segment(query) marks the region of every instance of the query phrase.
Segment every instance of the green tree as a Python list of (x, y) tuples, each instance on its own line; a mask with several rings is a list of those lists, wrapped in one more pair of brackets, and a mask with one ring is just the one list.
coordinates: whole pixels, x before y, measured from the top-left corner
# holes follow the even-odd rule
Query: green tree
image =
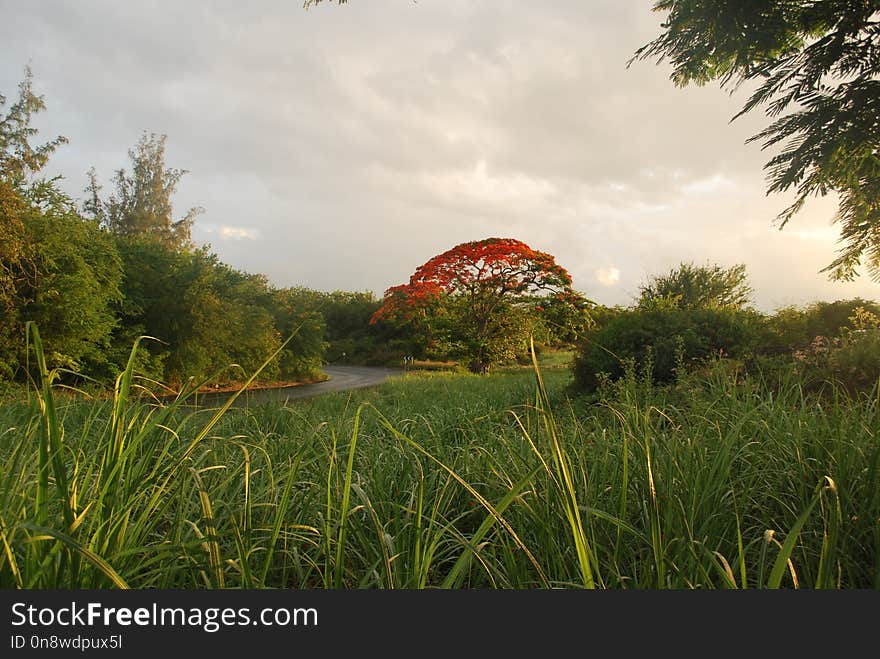
[(16, 292), (18, 277), (23, 267), (27, 252), (26, 234), (23, 219), (27, 210), (27, 206), (10, 181), (0, 178), (0, 243), (0, 379), (7, 379), (11, 377), (17, 361), (16, 337), (19, 325), (19, 310)]
[(16, 314), (12, 338), (19, 365), (24, 363), (24, 322), (33, 321), (39, 327), (46, 349), (46, 356), (50, 367), (61, 367), (88, 372), (104, 361), (103, 351), (116, 324), (114, 307), (120, 300), (121, 263), (113, 239), (94, 222), (81, 217), (76, 211), (74, 202), (56, 188), (53, 182), (43, 182), (30, 187), (26, 207), (20, 217), (24, 228), (24, 244), (23, 257), (13, 269), (14, 303)]
[[(177, 385), (190, 378), (207, 379), (214, 384), (224, 384), (245, 379), (271, 354), (273, 346), (272, 326), (265, 313), (253, 313), (249, 305), (242, 305), (235, 289), (244, 277), (223, 264), (205, 247), (198, 249), (173, 252), (171, 268), (167, 272), (165, 293), (154, 318), (163, 333), (157, 336), (170, 346), (165, 362), (165, 379)], [(263, 344), (266, 349), (259, 361), (253, 360), (253, 350), (264, 340), (267, 329), (271, 336)], [(272, 379), (277, 373), (277, 363), (270, 365), (262, 374), (263, 378)], [(234, 365), (239, 366), (241, 370), (230, 368)], [(248, 326), (249, 318), (254, 325)]]
[(651, 58), (668, 59), (673, 67), (671, 78), (678, 86), (719, 80), (723, 87), (755, 82), (758, 86), (735, 118), (763, 105), (771, 124), (749, 141), (763, 141), (763, 149), (780, 146), (780, 152), (767, 162), (768, 192), (796, 191), (796, 201), (777, 218), (783, 227), (813, 195), (839, 194), (839, 209), (833, 221), (840, 226), (840, 255), (824, 270), (834, 279), (853, 280), (863, 260), (873, 279), (880, 280), (880, 62), (880, 25), (877, 0), (658, 0), (653, 10), (667, 12), (661, 35), (636, 51), (633, 60)]
[(33, 93), (33, 76), (29, 67), (25, 67), (23, 80), (19, 83), (17, 99), (4, 111), (9, 99), (0, 92), (0, 238), (0, 329), (0, 376), (9, 376), (15, 365), (17, 345), (19, 308), (16, 296), (16, 282), (20, 275), (29, 251), (23, 219), (31, 211), (23, 196), (31, 178), (42, 170), (52, 152), (60, 145), (68, 141), (60, 136), (40, 146), (30, 144), (38, 131), (32, 125), (32, 117), (45, 109), (44, 98)]
[[(112, 307), (119, 299), (120, 264), (112, 239), (93, 222), (87, 221), (77, 214), (73, 202), (57, 188), (57, 179), (37, 178), (56, 148), (68, 140), (60, 136), (42, 145), (31, 144), (38, 131), (32, 124), (33, 116), (45, 109), (44, 98), (33, 93), (31, 69), (26, 68), (17, 99), (6, 112), (0, 112), (0, 377), (11, 377), (25, 362), (25, 322), (34, 321), (41, 330), (50, 366), (90, 370), (103, 359), (103, 349), (115, 324)], [(7, 98), (0, 93), (0, 107), (6, 106)]]
[[(147, 236), (117, 238), (124, 265), (123, 302), (120, 314), (121, 324), (115, 338), (113, 353), (115, 361), (126, 358), (132, 342), (137, 336), (145, 335), (158, 339), (144, 344), (140, 369), (146, 374), (175, 386), (191, 378), (219, 384), (243, 380), (259, 367), (280, 345), (281, 338), (274, 322), (274, 299), (263, 276), (240, 272), (221, 262), (208, 248), (171, 250)], [(261, 373), (261, 380), (273, 380), (280, 374), (277, 359)]]
[(638, 305), (643, 308), (662, 306), (686, 309), (708, 308), (713, 307), (742, 308), (748, 304), (752, 292), (744, 264), (739, 264), (726, 268), (716, 265), (697, 266), (692, 263), (682, 263), (676, 268), (671, 269), (668, 273), (656, 276), (640, 287)]
[(592, 315), (592, 311), (597, 305), (579, 293), (573, 291), (569, 295), (562, 297), (555, 296), (535, 298), (534, 305), (535, 316), (545, 328), (545, 337), (544, 341), (547, 345), (555, 347), (566, 345), (570, 346), (578, 344), (586, 334), (593, 329), (595, 322)]
[(320, 294), (319, 309), (324, 319), (327, 348), (324, 358), (329, 362), (364, 363), (368, 362), (382, 337), (382, 329), (377, 325), (370, 325), (370, 319), (382, 304), (372, 292), (335, 291)]
[(319, 310), (322, 294), (305, 288), (293, 287), (272, 290), (272, 307), (276, 326), (281, 337), (285, 340), (292, 337), (281, 354), (279, 367), (282, 377), (290, 379), (305, 378), (313, 378), (320, 375), (323, 356), (326, 347), (324, 318)]
[[(30, 141), (39, 131), (31, 125), (32, 116), (46, 109), (43, 97), (34, 94), (32, 87), (33, 75), (29, 67), (25, 67), (24, 77), (19, 86), (18, 100), (12, 104), (7, 112), (0, 112), (0, 178), (17, 188), (21, 188), (29, 177), (41, 171), (51, 155), (59, 145), (67, 143), (67, 138), (60, 136), (40, 146), (33, 146)], [(0, 93), (0, 109), (7, 104), (7, 97)]]
[(180, 219), (174, 220), (172, 197), (181, 178), (188, 171), (165, 167), (165, 148), (166, 136), (144, 133), (135, 148), (129, 150), (131, 173), (122, 168), (117, 171), (114, 178), (115, 190), (109, 197), (102, 199), (96, 171), (92, 168), (89, 172), (89, 184), (86, 189), (87, 198), (83, 205), (83, 210), (98, 220), (118, 236), (147, 236), (172, 249), (179, 249), (190, 245), (190, 231), (195, 218), (203, 209), (196, 207), (192, 208)]
[[(209, 304), (204, 303), (196, 307), (196, 312), (200, 314), (201, 325), (199, 331), (201, 343), (211, 338), (220, 358), (237, 365), (239, 369), (228, 372), (231, 380), (242, 380), (251, 376), (280, 346), (283, 338), (276, 327), (274, 317), (274, 299), (265, 275), (245, 273), (221, 262), (213, 254), (208, 259), (211, 269)], [(276, 380), (281, 374), (280, 360), (276, 357), (260, 374), (259, 379), (263, 381)]]

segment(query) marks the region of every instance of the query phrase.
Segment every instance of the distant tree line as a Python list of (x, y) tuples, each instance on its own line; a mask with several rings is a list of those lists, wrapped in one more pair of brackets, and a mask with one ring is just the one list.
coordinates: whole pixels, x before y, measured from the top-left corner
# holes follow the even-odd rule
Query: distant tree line
[(44, 99), (33, 92), (31, 70), (26, 70), (14, 102), (0, 95), (0, 282), (0, 380), (26, 379), (29, 359), (25, 325), (31, 320), (40, 330), (50, 368), (58, 368), (68, 380), (85, 377), (108, 382), (125, 366), (136, 338), (144, 336), (136, 356), (139, 373), (172, 386), (193, 378), (217, 384), (244, 380), (284, 345), (261, 373), (260, 380), (290, 380), (317, 377), (326, 358), (365, 361), (382, 328), (371, 327), (368, 320), (381, 304), (371, 293), (319, 292), (300, 287), (276, 288), (264, 276), (242, 272), (223, 263), (208, 248), (193, 245), (190, 232), (199, 207), (176, 218), (171, 200), (184, 171), (165, 166), (165, 136), (145, 133), (129, 153), (130, 165), (115, 172), (109, 192), (103, 190), (96, 171), (91, 169), (84, 202), (79, 205), (60, 189), (59, 180), (45, 177), (43, 171), (54, 149), (68, 141), (63, 136), (35, 147), (32, 116), (45, 109)]

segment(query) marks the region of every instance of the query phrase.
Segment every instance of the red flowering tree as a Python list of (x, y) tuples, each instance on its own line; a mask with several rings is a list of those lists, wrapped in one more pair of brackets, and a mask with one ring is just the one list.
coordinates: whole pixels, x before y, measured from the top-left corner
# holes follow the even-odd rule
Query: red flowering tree
[(442, 341), (452, 352), (456, 351), (468, 357), (470, 370), (485, 373), (491, 364), (513, 356), (542, 310), (542, 301), (581, 299), (571, 288), (571, 278), (564, 268), (556, 264), (553, 255), (534, 250), (521, 241), (508, 238), (489, 238), (485, 240), (463, 243), (433, 258), (415, 270), (408, 283), (386, 290), (383, 306), (374, 314), (372, 322), (383, 320), (398, 324), (409, 324), (423, 333), (427, 341)]

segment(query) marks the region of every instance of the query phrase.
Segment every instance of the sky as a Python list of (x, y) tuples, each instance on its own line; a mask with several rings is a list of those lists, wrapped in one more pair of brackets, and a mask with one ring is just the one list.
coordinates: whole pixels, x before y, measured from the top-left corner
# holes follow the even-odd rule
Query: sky
[(629, 62), (635, 50), (660, 34), (664, 14), (651, 11), (652, 0), (492, 0), (351, 0), (343, 6), (328, 2), (304, 10), (301, 0), (258, 2), (145, 0), (141, 2), (22, 0), (7, 4), (1, 26), (0, 92), (11, 100), (28, 64), (48, 108), (34, 120), (40, 143), (61, 134), (70, 140), (54, 154), (47, 170), (73, 198), (82, 199), (90, 166), (109, 192), (114, 171), (129, 166), (128, 153), (144, 132), (166, 135), (166, 166), (187, 170), (174, 197), (176, 217), (201, 206), (191, 237), (237, 269), (266, 275), (272, 285), (381, 293), (407, 279), (420, 264), (460, 243), (492, 237), (512, 237), (553, 256), (572, 275), (574, 287), (599, 304), (629, 305), (650, 276), (665, 273), (680, 263), (746, 265), (758, 310), (856, 297), (880, 300), (880, 286), (863, 273), (854, 283), (832, 282), (820, 271), (836, 257), (835, 197), (816, 198), (782, 230), (774, 221), (794, 197), (767, 194), (763, 166), (772, 154), (745, 141), (768, 123), (760, 110), (730, 122), (747, 98), (748, 89), (726, 90), (717, 85), (674, 87), (667, 62)]

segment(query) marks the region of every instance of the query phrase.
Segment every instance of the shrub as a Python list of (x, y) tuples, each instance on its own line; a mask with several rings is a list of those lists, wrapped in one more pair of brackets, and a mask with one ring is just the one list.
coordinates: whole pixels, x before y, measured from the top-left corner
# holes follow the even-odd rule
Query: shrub
[(678, 267), (673, 269), (666, 274), (653, 277), (650, 281), (641, 286), (638, 305), (644, 309), (655, 305), (657, 301), (684, 309), (721, 308), (733, 308), (738, 309), (746, 307), (752, 292), (744, 263), (727, 268), (715, 265), (698, 266), (692, 263), (681, 263)]
[(880, 329), (871, 329), (849, 333), (841, 342), (840, 346), (832, 350), (829, 356), (829, 374), (838, 381), (851, 393), (856, 393), (862, 391), (869, 391), (880, 382)]
[(831, 337), (817, 336), (808, 347), (795, 352), (795, 359), (801, 368), (803, 375), (818, 383), (831, 382), (841, 385), (851, 394), (872, 390), (880, 381), (880, 317), (864, 307), (859, 305), (848, 319), (849, 327), (844, 329), (840, 337)]
[(650, 361), (654, 382), (669, 382), (675, 378), (676, 370), (680, 365), (695, 365), (709, 358), (721, 356), (742, 357), (751, 353), (765, 332), (762, 318), (755, 312), (722, 308), (692, 309), (655, 308), (651, 309), (635, 309), (618, 316), (589, 338), (574, 363), (574, 384), (577, 389), (590, 392), (596, 390), (602, 372), (613, 380), (623, 376), (627, 363), (631, 363), (641, 371)]
[(768, 352), (786, 352), (807, 349), (817, 336), (832, 339), (840, 337), (849, 328), (853, 328), (858, 309), (863, 313), (880, 314), (880, 305), (874, 302), (856, 298), (846, 300), (840, 300), (833, 302), (817, 302), (805, 307), (790, 306), (779, 309), (769, 320), (769, 325), (772, 331), (772, 338), (767, 344)]

